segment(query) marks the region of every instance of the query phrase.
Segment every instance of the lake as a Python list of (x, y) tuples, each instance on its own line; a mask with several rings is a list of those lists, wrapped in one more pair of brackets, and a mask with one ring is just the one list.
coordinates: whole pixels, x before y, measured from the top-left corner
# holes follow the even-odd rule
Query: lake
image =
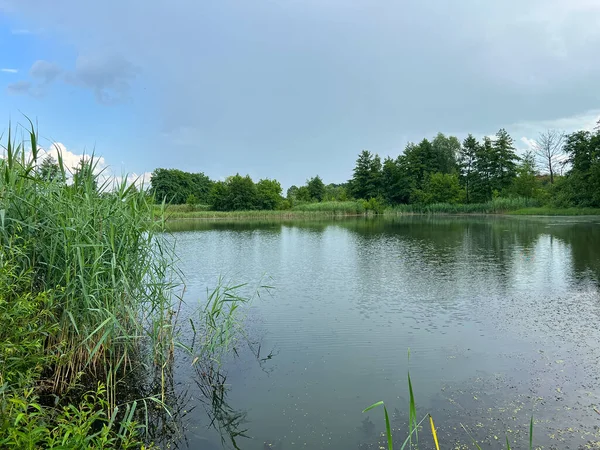
[[(409, 399), (407, 377), (409, 368), (420, 418), (431, 412), (436, 423), (442, 448), (462, 448), (472, 440), (462, 426), (487, 448), (505, 448), (505, 434), (517, 448), (528, 448), (529, 420), (534, 414), (534, 444), (546, 448), (573, 448), (600, 441), (600, 345), (600, 218), (585, 218), (405, 216), (395, 217), (264, 223), (187, 221), (172, 224), (180, 266), (187, 283), (186, 302), (206, 298), (206, 290), (215, 286), (220, 275), (235, 284), (249, 283), (243, 291), (250, 294), (261, 282), (274, 287), (253, 300), (245, 312), (248, 344), (241, 343), (237, 356), (225, 362), (227, 408), (233, 414), (245, 414), (242, 428), (250, 438), (237, 438), (240, 449), (378, 449), (385, 428), (382, 408), (360, 413), (368, 405), (383, 399), (390, 412), (395, 438), (400, 444), (406, 436)], [(187, 394), (181, 419), (186, 434), (179, 447), (221, 449), (220, 435), (210, 426), (189, 360), (181, 357), (176, 368), (177, 390)], [(434, 448), (428, 426), (420, 432), (421, 448)]]

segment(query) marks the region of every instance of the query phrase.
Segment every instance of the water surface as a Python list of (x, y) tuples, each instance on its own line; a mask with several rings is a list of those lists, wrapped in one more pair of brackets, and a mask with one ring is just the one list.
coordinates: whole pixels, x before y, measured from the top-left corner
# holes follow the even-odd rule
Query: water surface
[[(186, 300), (202, 298), (220, 276), (254, 286), (262, 280), (275, 289), (255, 300), (247, 312), (247, 328), (254, 352), (242, 350), (226, 365), (229, 406), (246, 414), (247, 439), (238, 439), (240, 449), (341, 449), (376, 448), (383, 425), (383, 412), (377, 409), (363, 415), (360, 410), (381, 399), (393, 413), (397, 439), (404, 438), (408, 408), (407, 373), (409, 366), (420, 416), (430, 412), (437, 423), (443, 447), (471, 441), (461, 427), (463, 423), (477, 439), (500, 449), (505, 435), (525, 449), (530, 415), (535, 417), (535, 443), (546, 448), (575, 448), (599, 440), (600, 378), (600, 218), (426, 217), (416, 216), (393, 218), (365, 218), (324, 221), (230, 223), (222, 222), (188, 221), (173, 225), (180, 265), (187, 281)], [(190, 393), (184, 421), (189, 448), (220, 448), (219, 437), (210, 429), (194, 385), (194, 373), (186, 360), (182, 360), (177, 369), (178, 387)], [(257, 344), (261, 348), (259, 360), (272, 353), (271, 360), (257, 361)]]

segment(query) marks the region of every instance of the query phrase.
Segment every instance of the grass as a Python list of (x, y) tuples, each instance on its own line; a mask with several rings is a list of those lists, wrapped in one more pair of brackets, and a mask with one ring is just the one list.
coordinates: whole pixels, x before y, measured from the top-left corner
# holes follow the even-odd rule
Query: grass
[[(168, 411), (166, 381), (172, 368), (175, 348), (178, 343), (178, 309), (182, 299), (173, 294), (182, 282), (174, 262), (173, 243), (164, 233), (165, 211), (131, 184), (108, 179), (99, 185), (96, 160), (92, 155), (86, 162), (90, 170), (72, 174), (59, 153), (55, 177), (42, 177), (36, 132), (30, 121), (30, 128), (19, 141), (10, 126), (3, 146), (4, 158), (0, 160), (0, 321), (0, 435), (0, 447), (31, 448), (141, 448), (149, 416), (155, 405)], [(205, 307), (200, 307), (197, 323), (214, 325), (212, 329), (200, 325), (199, 344), (186, 348), (213, 363), (234, 346), (236, 319), (240, 297), (233, 297), (232, 289), (220, 285)], [(150, 373), (158, 383), (154, 385), (146, 381)]]
[(591, 208), (575, 207), (565, 208), (543, 207), (531, 207), (527, 208), (522, 208), (514, 211), (510, 211), (509, 214), (516, 215), (530, 215), (553, 216), (575, 216), (596, 215), (600, 215), (600, 208)]
[(444, 203), (425, 205), (400, 205), (389, 208), (384, 212), (387, 214), (402, 214), (406, 213), (425, 214), (501, 214), (525, 208), (539, 206), (538, 202), (532, 199), (520, 198), (497, 198), (489, 202), (473, 204), (450, 204)]
[[(207, 205), (194, 206), (186, 205), (170, 205), (166, 207), (166, 218), (171, 221), (181, 219), (220, 220), (286, 220), (353, 216), (380, 213), (387, 215), (416, 214), (498, 214), (567, 216), (586, 215), (600, 215), (600, 208), (564, 208), (542, 207), (537, 200), (522, 198), (498, 198), (486, 203), (468, 204), (450, 204), (444, 203), (425, 205), (410, 204), (388, 207), (384, 209), (381, 205), (376, 208), (364, 201), (326, 202), (300, 204), (289, 210), (219, 211), (209, 211)], [(155, 206), (157, 212), (160, 206)]]
[[(239, 211), (208, 211), (205, 206), (198, 207), (186, 205), (170, 205), (166, 206), (166, 217), (168, 220), (187, 219), (281, 219), (327, 217), (365, 214), (365, 209), (361, 201), (352, 201), (350, 202), (332, 202), (310, 203), (300, 204), (289, 210), (261, 210)], [(158, 210), (159, 206), (154, 206)]]

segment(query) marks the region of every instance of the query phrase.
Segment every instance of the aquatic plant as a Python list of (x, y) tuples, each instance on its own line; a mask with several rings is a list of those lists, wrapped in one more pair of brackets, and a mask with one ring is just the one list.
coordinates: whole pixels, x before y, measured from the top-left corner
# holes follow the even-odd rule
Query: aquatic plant
[[(174, 294), (183, 281), (176, 267), (172, 240), (164, 233), (165, 205), (157, 207), (145, 191), (126, 181), (104, 175), (94, 155), (85, 156), (76, 168), (68, 168), (60, 153), (56, 162), (43, 158), (34, 126), (29, 121), (29, 127), (18, 141), (10, 125), (3, 148), (4, 156), (0, 161), (0, 314), (3, 326), (0, 332), (0, 447), (37, 448), (61, 444), (63, 448), (104, 448), (141, 446), (141, 429), (148, 429), (149, 414), (156, 409), (168, 411), (169, 381), (177, 340), (177, 321), (182, 298)], [(216, 360), (232, 347), (237, 310), (230, 288), (220, 285), (199, 314), (198, 323), (213, 325), (201, 327), (198, 351), (202, 358)], [(157, 381), (149, 392), (145, 386), (152, 377)]]
[[(407, 447), (413, 449), (419, 449), (419, 430), (422, 424), (428, 419), (432, 438), (436, 450), (440, 450), (436, 427), (432, 415), (428, 413), (419, 421), (418, 420), (415, 398), (410, 374), (408, 370), (407, 379), (409, 394), (409, 426), (408, 433), (399, 450), (403, 450)], [(383, 407), (386, 431), (385, 434), (388, 450), (394, 450), (394, 445), (391, 426), (389, 416), (386, 405), (382, 400), (369, 406), (362, 411), (364, 413), (380, 406)], [(529, 450), (533, 450), (533, 427), (534, 425), (533, 416), (531, 416), (529, 427)], [(476, 440), (462, 423), (460, 424), (475, 446), (478, 450), (482, 450)], [(507, 436), (506, 435), (506, 450), (512, 450)], [(410, 361), (410, 349), (408, 355)]]

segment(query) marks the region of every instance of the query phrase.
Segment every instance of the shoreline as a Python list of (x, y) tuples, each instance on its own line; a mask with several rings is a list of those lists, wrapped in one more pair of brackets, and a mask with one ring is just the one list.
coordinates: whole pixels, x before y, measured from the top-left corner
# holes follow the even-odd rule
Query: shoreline
[(451, 216), (517, 216), (540, 217), (600, 217), (600, 209), (586, 208), (568, 208), (564, 209), (554, 208), (533, 207), (507, 211), (490, 212), (482, 211), (465, 212), (457, 211), (398, 211), (390, 210), (377, 214), (373, 212), (349, 213), (333, 211), (276, 211), (270, 210), (248, 211), (207, 211), (175, 212), (170, 215), (167, 208), (166, 217), (166, 222), (195, 220), (200, 221), (212, 221), (233, 220), (237, 221), (265, 219), (280, 220), (313, 219), (337, 219), (357, 217), (365, 217), (422, 216), (436, 215)]

